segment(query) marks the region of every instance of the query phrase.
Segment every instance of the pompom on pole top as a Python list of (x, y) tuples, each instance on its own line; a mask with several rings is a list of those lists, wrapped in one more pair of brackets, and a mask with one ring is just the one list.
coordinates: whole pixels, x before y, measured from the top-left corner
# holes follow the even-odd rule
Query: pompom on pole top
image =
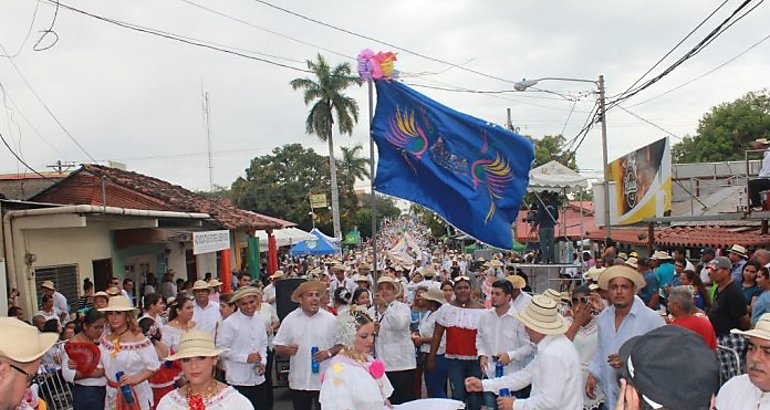
[(375, 53), (369, 49), (365, 49), (358, 54), (357, 61), (357, 66), (359, 75), (364, 81), (379, 80), (388, 80), (398, 79), (400, 72), (394, 68), (394, 62), (398, 60), (396, 54), (392, 52), (381, 52)]

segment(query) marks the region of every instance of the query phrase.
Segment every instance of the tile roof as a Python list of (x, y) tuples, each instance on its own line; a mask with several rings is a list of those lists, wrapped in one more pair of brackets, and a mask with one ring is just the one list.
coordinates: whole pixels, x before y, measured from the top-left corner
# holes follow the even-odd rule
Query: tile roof
[[(770, 245), (770, 235), (761, 235), (758, 227), (752, 226), (735, 227), (731, 226), (704, 226), (682, 226), (658, 228), (655, 231), (655, 246), (661, 246), (699, 248), (709, 247), (714, 248), (727, 248), (735, 244), (739, 244), (751, 248)], [(647, 228), (612, 228), (612, 239), (620, 243), (644, 246), (648, 244)], [(604, 240), (604, 231), (601, 227), (590, 232), (587, 237), (594, 240)]]
[(231, 230), (239, 230), (251, 233), (256, 230), (279, 229), (296, 225), (291, 222), (253, 212), (240, 209), (228, 200), (207, 198), (184, 188), (156, 178), (129, 171), (93, 164), (84, 164), (81, 168), (59, 183), (35, 196), (34, 200), (62, 203), (102, 205), (101, 179), (106, 181), (104, 193), (108, 205), (128, 208), (207, 213), (224, 228)]

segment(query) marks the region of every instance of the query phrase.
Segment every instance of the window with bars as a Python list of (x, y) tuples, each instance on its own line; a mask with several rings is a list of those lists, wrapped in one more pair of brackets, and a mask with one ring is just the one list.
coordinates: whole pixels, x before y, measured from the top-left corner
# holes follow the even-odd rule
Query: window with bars
[(63, 265), (48, 267), (35, 268), (35, 280), (38, 298), (36, 307), (40, 307), (43, 293), (40, 291), (42, 282), (49, 280), (53, 282), (57, 291), (66, 297), (71, 313), (77, 310), (79, 284), (78, 282), (77, 265), (74, 264), (70, 265)]

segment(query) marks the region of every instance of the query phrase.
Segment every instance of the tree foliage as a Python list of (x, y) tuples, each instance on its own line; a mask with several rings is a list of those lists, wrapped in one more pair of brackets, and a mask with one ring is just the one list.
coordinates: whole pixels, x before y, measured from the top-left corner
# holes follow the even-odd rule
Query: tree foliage
[(577, 167), (574, 152), (563, 150), (566, 140), (563, 135), (546, 135), (541, 138), (533, 138), (535, 157), (533, 168), (543, 165), (554, 160), (572, 169), (577, 171)]
[(672, 154), (674, 161), (678, 163), (699, 162), (713, 162), (745, 159), (745, 150), (751, 149), (750, 143), (759, 138), (770, 138), (770, 95), (766, 89), (758, 92), (751, 92), (732, 102), (723, 103), (713, 108), (701, 118), (695, 135), (686, 137), (672, 147)]
[[(360, 207), (353, 221), (357, 227), (362, 237), (367, 238), (371, 237), (371, 206), (369, 201), (371, 200), (371, 193), (359, 196)], [(376, 213), (378, 222), (387, 217), (394, 218), (401, 214), (400, 209), (395, 205), (395, 201), (388, 197), (381, 195), (376, 195)]]
[(429, 209), (417, 204), (412, 204), (410, 207), (410, 212), (418, 217), (421, 223), (430, 229), (432, 238), (439, 238), (447, 235), (447, 223), (439, 216)]

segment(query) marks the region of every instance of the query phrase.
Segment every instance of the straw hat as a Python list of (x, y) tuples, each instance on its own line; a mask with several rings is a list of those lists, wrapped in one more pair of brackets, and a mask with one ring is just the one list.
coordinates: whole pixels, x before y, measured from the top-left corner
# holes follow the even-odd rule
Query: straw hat
[(166, 358), (165, 361), (174, 361), (186, 358), (199, 357), (217, 357), (228, 349), (216, 349), (212, 333), (193, 329), (185, 333), (181, 338), (178, 350), (175, 354)]
[(104, 297), (108, 299), (110, 298), (110, 296), (107, 292), (103, 291), (100, 291), (93, 294), (92, 298), (100, 297)]
[(667, 252), (663, 251), (656, 251), (650, 259), (653, 260), (672, 260), (672, 258)]
[(545, 296), (549, 298), (558, 304), (559, 303), (561, 303), (561, 293), (553, 289), (550, 288), (545, 290), (542, 295)]
[(101, 312), (133, 312), (137, 310), (136, 308), (132, 306), (130, 300), (126, 297), (122, 295), (117, 295), (109, 298), (108, 306), (98, 310)]
[(444, 304), (448, 303), (445, 297), (443, 292), (440, 288), (436, 287), (431, 287), (421, 295), (423, 299), (437, 302), (443, 305)]
[(606, 269), (607, 268), (601, 268), (591, 267), (590, 269), (583, 274), (583, 278), (587, 280), (589, 279), (593, 281), (594, 282), (598, 282), (601, 275)]
[(34, 327), (15, 318), (5, 317), (0, 317), (0, 332), (4, 336), (0, 338), (0, 355), (21, 363), (28, 363), (36, 360), (45, 354), (53, 345), (58, 339), (58, 333), (40, 333), (36, 327)]
[(368, 282), (369, 281), (367, 276), (358, 274), (356, 276), (355, 274), (352, 278), (354, 282)]
[(291, 301), (295, 303), (299, 303), (302, 295), (307, 292), (316, 290), (323, 294), (326, 292), (326, 286), (323, 282), (316, 280), (310, 280), (302, 283), (294, 290), (291, 296)]
[(53, 282), (49, 280), (45, 280), (47, 281), (42, 282), (40, 286), (43, 288), (53, 290), (55, 290), (55, 287)]
[(634, 257), (632, 257), (625, 261), (625, 263), (626, 265), (634, 269), (637, 269), (638, 267), (638, 259)]
[(251, 286), (245, 286), (247, 287), (240, 288), (235, 292), (232, 295), (230, 299), (230, 303), (235, 303), (239, 300), (245, 297), (252, 296), (260, 296), (263, 294), (261, 290), (255, 287)]
[(515, 313), (515, 318), (522, 322), (525, 326), (536, 332), (546, 335), (556, 335), (565, 333), (569, 327), (562, 317), (558, 312), (558, 308), (559, 304), (546, 295), (535, 295), (525, 308)]
[(273, 280), (282, 278), (286, 275), (285, 274), (282, 270), (276, 270), (273, 274), (269, 276), (269, 279)]
[(398, 297), (402, 295), (404, 290), (401, 281), (397, 280), (390, 276), (384, 275), (379, 278), (377, 282), (378, 288), (380, 284), (387, 283), (391, 284), (395, 290), (395, 296)]
[(745, 247), (740, 245), (734, 244), (729, 250), (728, 252), (737, 254), (740, 256), (745, 258), (748, 257), (748, 253), (746, 248)]
[(221, 282), (217, 279), (213, 279), (208, 282), (209, 287), (213, 289), (214, 288), (221, 286), (223, 283)]
[(197, 280), (194, 284), (192, 290), (193, 291), (203, 290), (210, 291), (210, 287), (209, 283), (203, 280)]
[(770, 140), (769, 140), (766, 138), (760, 138), (753, 141), (755, 144), (762, 145), (770, 145)]
[(107, 289), (106, 292), (110, 297), (121, 295), (121, 290), (116, 287), (111, 287)]
[(598, 283), (600, 288), (604, 289), (608, 289), (609, 282), (613, 279), (619, 277), (625, 278), (633, 282), (637, 289), (642, 289), (645, 285), (645, 281), (642, 275), (630, 267), (622, 265), (613, 265), (605, 270), (600, 276)]
[(428, 265), (421, 270), (421, 274), (425, 277), (431, 277), (429, 278), (435, 277), (436, 273), (435, 269), (432, 265)]
[(490, 267), (495, 268), (499, 268), (503, 266), (502, 262), (501, 262), (498, 260), (494, 259), (488, 262)]
[(335, 272), (344, 272), (348, 269), (345, 266), (339, 263), (336, 263), (330, 267), (330, 271)]
[(770, 340), (770, 313), (766, 313), (761, 315), (754, 328), (750, 330), (744, 331), (737, 329), (732, 329), (731, 332), (732, 334), (736, 334), (747, 337), (756, 337), (767, 340)]
[(505, 278), (505, 279), (509, 281), (512, 285), (514, 289), (522, 289), (527, 286), (526, 285), (526, 281), (522, 276), (518, 275), (510, 275)]

